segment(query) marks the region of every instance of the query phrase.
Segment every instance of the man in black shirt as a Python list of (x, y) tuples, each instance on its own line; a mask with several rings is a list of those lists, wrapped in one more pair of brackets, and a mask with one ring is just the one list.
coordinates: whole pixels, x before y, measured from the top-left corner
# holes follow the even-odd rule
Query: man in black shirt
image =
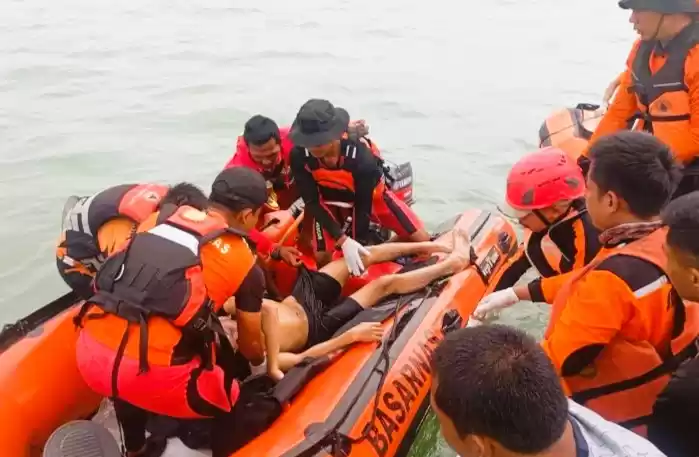
[[(333, 246), (341, 248), (349, 269), (353, 275), (360, 275), (364, 269), (360, 255), (369, 255), (362, 243), (367, 238), (370, 219), (395, 232), (401, 240), (409, 241), (429, 241), (429, 235), (424, 229), (422, 223), (410, 208), (393, 194), (386, 185), (380, 160), (366, 143), (343, 138), (349, 123), (349, 115), (346, 110), (334, 106), (327, 100), (311, 99), (301, 107), (291, 127), (290, 137), (295, 145), (290, 154), (291, 169), (299, 191), (311, 216), (315, 219), (314, 242), (320, 264), (325, 265), (330, 259)], [(349, 209), (352, 217), (352, 237), (346, 236), (341, 225)]]

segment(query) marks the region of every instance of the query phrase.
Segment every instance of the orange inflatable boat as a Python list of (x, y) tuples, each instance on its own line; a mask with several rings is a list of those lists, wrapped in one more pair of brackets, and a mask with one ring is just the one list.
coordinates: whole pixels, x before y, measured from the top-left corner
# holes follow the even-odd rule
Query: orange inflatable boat
[[(430, 355), (448, 331), (463, 326), (482, 296), (493, 289), (508, 262), (518, 251), (516, 236), (512, 226), (499, 215), (479, 210), (468, 210), (439, 227), (436, 237), (449, 237), (452, 229), (457, 228), (469, 233), (472, 243), (469, 250), (471, 265), (463, 271), (416, 293), (392, 298), (358, 316), (337, 333), (365, 320), (381, 320), (385, 329), (382, 344), (359, 343), (334, 356), (309, 360), (291, 370), (281, 382), (274, 386), (262, 384), (254, 395), (241, 398), (237, 405), (241, 413), (231, 416), (230, 432), (258, 427), (253, 435), (236, 438), (222, 455), (239, 457), (358, 456), (390, 457), (405, 454), (428, 406), (430, 379)], [(102, 400), (86, 387), (77, 370), (75, 356), (76, 331), (71, 320), (78, 308), (73, 295), (68, 294), (1, 331), (0, 336), (0, 399), (0, 455), (18, 457), (39, 456), (48, 437), (57, 428), (70, 420), (91, 418)], [(287, 211), (266, 216), (271, 223), (264, 229), (269, 233), (276, 231), (278, 239), (294, 227), (296, 218)], [(402, 265), (392, 264), (365, 274), (364, 282), (386, 271), (397, 271)], [(267, 418), (254, 424), (247, 424), (245, 419), (263, 411), (267, 406), (269, 414)]]
[(575, 160), (581, 155), (604, 113), (604, 109), (598, 105), (586, 103), (580, 103), (574, 107), (557, 110), (547, 117), (540, 127), (539, 134), (540, 147), (553, 146), (564, 150), (569, 156)]

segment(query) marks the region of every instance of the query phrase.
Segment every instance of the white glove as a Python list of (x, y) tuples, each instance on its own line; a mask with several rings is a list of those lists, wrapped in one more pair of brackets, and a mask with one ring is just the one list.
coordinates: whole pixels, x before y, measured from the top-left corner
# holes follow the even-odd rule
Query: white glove
[(484, 322), (475, 318), (476, 317), (471, 316), (467, 323), (466, 327), (468, 328), (480, 326), (484, 324)]
[(350, 273), (354, 276), (360, 276), (365, 270), (361, 257), (362, 254), (368, 257), (369, 252), (366, 248), (352, 238), (347, 237), (341, 246), (344, 258)]
[(258, 365), (254, 365), (251, 363), (249, 364), (251, 371), (251, 376), (255, 376), (267, 373), (267, 363), (266, 356), (263, 361)]
[(488, 313), (502, 309), (513, 305), (520, 301), (512, 287), (490, 294), (481, 300), (472, 314), (473, 318), (482, 321), (486, 319)]

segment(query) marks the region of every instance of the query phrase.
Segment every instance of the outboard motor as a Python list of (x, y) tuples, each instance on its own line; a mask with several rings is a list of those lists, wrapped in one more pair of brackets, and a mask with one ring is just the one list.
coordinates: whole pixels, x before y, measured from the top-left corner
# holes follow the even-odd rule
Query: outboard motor
[(398, 165), (390, 163), (384, 162), (384, 171), (390, 188), (399, 199), (405, 202), (408, 206), (412, 206), (415, 201), (413, 190), (413, 172), (411, 163), (408, 162)]
[(121, 453), (117, 441), (107, 429), (100, 425), (94, 422), (85, 420), (75, 420), (67, 423), (55, 430), (46, 443), (42, 456), (47, 457), (121, 457)]

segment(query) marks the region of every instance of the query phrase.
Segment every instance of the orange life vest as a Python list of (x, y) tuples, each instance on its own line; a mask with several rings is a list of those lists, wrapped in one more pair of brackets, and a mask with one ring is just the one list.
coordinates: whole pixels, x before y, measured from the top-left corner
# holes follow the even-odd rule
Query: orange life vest
[(664, 140), (678, 134), (689, 134), (691, 106), (688, 90), (685, 81), (685, 62), (689, 53), (699, 42), (699, 24), (693, 23), (683, 30), (668, 44), (667, 57), (662, 67), (653, 74), (650, 65), (651, 58), (658, 50), (656, 41), (643, 41), (639, 44), (631, 64), (632, 85), (629, 89), (635, 93), (639, 111), (629, 121), (639, 120), (634, 127), (639, 130), (644, 130)]
[[(244, 234), (228, 227), (222, 218), (210, 215), (188, 206), (177, 208), (173, 206), (161, 211), (154, 226), (135, 235), (124, 249), (109, 257), (95, 277), (95, 295), (85, 304), (76, 318), (76, 324), (81, 325), (84, 319), (98, 319), (107, 315), (116, 316), (140, 328), (138, 355), (141, 373), (149, 370), (149, 342), (157, 343), (156, 364), (169, 366), (190, 362), (196, 355), (201, 357), (202, 365), (209, 369), (213, 366), (215, 334), (222, 335), (221, 341), (228, 341), (209, 298), (204, 281), (200, 256), (200, 247), (225, 233)], [(134, 327), (129, 324), (124, 332), (122, 326), (109, 325), (100, 327), (107, 335), (92, 335), (117, 352), (111, 375), (116, 379), (122, 358), (134, 356), (126, 345)], [(237, 273), (241, 283), (249, 269), (241, 268)], [(87, 313), (96, 307), (103, 313)], [(163, 360), (162, 353), (166, 353), (169, 360)], [(150, 218), (147, 223), (152, 226)]]
[(63, 221), (61, 239), (57, 248), (57, 257), (65, 263), (72, 267), (81, 264), (86, 268), (86, 272), (94, 275), (104, 260), (104, 256), (100, 249), (97, 239), (97, 233), (102, 226), (110, 220), (119, 217), (125, 217), (139, 224), (155, 211), (159, 203), (169, 190), (168, 186), (153, 184), (126, 184), (107, 189), (92, 196), (80, 198), (71, 209), (67, 211)]
[[(343, 140), (340, 145), (341, 151), (337, 166), (333, 168), (326, 167), (318, 160), (313, 158), (307, 148), (305, 152), (308, 163), (307, 167), (312, 175), (326, 204), (344, 207), (350, 207), (354, 199), (355, 188), (354, 177), (351, 170), (344, 166), (346, 161), (355, 159), (357, 154), (361, 154), (360, 147), (366, 147), (376, 159), (378, 169), (383, 171), (383, 162), (379, 154), (378, 148), (363, 137), (360, 142), (354, 142), (347, 140)], [(374, 196), (381, 195), (386, 188), (383, 177), (374, 190)]]
[[(608, 344), (590, 366), (586, 367), (580, 374), (563, 378), (565, 386), (572, 395), (573, 400), (590, 408), (609, 420), (631, 429), (642, 435), (646, 434), (645, 422), (652, 413), (654, 403), (669, 381), (671, 373), (684, 361), (696, 355), (697, 351), (695, 343), (699, 330), (699, 304), (677, 300), (675, 306), (673, 335), (665, 354), (660, 354), (648, 341), (629, 341), (619, 337)], [(614, 250), (604, 251), (585, 267), (572, 274), (570, 280), (558, 293), (554, 301), (551, 318), (545, 337), (549, 338), (578, 281), (612, 255), (634, 256), (651, 263), (664, 272), (666, 258), (662, 248), (666, 233), (666, 229), (659, 229), (647, 236)], [(665, 303), (660, 304), (654, 303), (649, 305), (670, 308), (675, 302), (671, 301), (672, 285), (663, 284)], [(652, 299), (658, 299), (654, 293)]]
[[(559, 275), (580, 267), (591, 261), (595, 254), (599, 251), (597, 238), (598, 234), (592, 227), (589, 221), (586, 208), (574, 202), (574, 205), (565, 217), (551, 225), (546, 232), (540, 234), (527, 231), (524, 246), (524, 252), (530, 263), (538, 272), (541, 276), (545, 278)], [(570, 245), (560, 246), (553, 240), (570, 237)], [(588, 243), (595, 243), (593, 252), (588, 247)]]

